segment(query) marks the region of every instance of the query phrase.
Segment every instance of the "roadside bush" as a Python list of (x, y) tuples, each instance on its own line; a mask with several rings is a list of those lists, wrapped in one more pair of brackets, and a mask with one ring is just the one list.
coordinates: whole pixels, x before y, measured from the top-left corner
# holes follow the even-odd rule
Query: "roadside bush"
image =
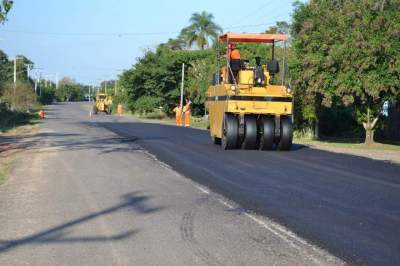
[(8, 106), (9, 105), (3, 102), (4, 103), (0, 103), (0, 132), (4, 131), (14, 126), (23, 124), (27, 123), (32, 119), (37, 118), (37, 114), (36, 113), (32, 113), (13, 111), (9, 110)]
[(164, 119), (168, 116), (165, 113), (160, 110), (154, 110), (153, 112), (142, 114), (141, 117), (149, 119)]
[(41, 95), (39, 98), (39, 102), (44, 105), (48, 105), (52, 103), (55, 99), (55, 89), (53, 88), (42, 88)]
[(134, 107), (134, 111), (135, 111), (141, 114), (147, 113), (154, 112), (154, 110), (159, 108), (163, 104), (163, 100), (161, 97), (143, 96), (142, 96), (135, 102)]
[(14, 95), (14, 88), (13, 84), (9, 83), (4, 86), (5, 87), (3, 95), (1, 98), (2, 102), (6, 102), (10, 104), (16, 111), (29, 111), (35, 108), (38, 108), (38, 104), (36, 100), (36, 96), (33, 91), (30, 85), (26, 83), (17, 83)]

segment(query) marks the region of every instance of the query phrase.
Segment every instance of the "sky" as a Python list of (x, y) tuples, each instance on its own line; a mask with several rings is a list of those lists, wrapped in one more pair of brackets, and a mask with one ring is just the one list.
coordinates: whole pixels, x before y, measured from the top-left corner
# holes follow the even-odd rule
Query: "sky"
[(277, 21), (290, 21), (291, 15), (293, 9), (292, 0), (249, 0), (245, 1), (233, 0), (195, 0), (187, 1), (171, 0), (167, 1), (157, 0), (134, 1), (130, 0), (14, 0), (14, 5), (8, 16), (8, 20), (4, 25), (0, 25), (0, 49), (7, 53), (11, 59), (18, 54), (24, 55), (35, 63), (36, 70), (31, 72), (33, 77), (41, 73), (49, 79), (55, 80), (57, 72), (59, 78), (66, 76), (70, 77), (81, 83), (88, 85), (96, 85), (105, 80), (115, 79), (125, 69), (129, 69), (146, 49), (154, 49), (157, 45), (177, 36), (182, 28), (187, 26), (192, 13), (205, 11), (213, 14), (217, 23), (227, 32), (262, 32)]

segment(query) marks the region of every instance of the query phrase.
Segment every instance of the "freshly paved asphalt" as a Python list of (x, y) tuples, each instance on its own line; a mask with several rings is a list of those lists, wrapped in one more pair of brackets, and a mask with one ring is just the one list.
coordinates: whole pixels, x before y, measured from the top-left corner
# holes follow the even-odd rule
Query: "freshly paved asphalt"
[(190, 178), (233, 200), (246, 208), (268, 217), (286, 226), (301, 236), (353, 264), (382, 265), (400, 265), (400, 166), (389, 163), (354, 156), (338, 154), (298, 146), (294, 146), (291, 152), (234, 150), (224, 151), (218, 146), (212, 144), (207, 131), (165, 125), (135, 122), (125, 118), (99, 116), (87, 124), (96, 127), (104, 127), (144, 148), (185, 176)]
[[(235, 151), (225, 152), (210, 144), (206, 132), (167, 126), (136, 123), (129, 119), (102, 115), (89, 119), (88, 114), (89, 106), (82, 103), (52, 105), (39, 133), (29, 138), (18, 140), (25, 149), (7, 182), (0, 187), (0, 265), (254, 265), (341, 265), (342, 261), (322, 249), (308, 243), (300, 237), (266, 217), (247, 212), (234, 202), (210, 189), (218, 191), (249, 208), (284, 222), (303, 235), (326, 241), (343, 248), (350, 237), (356, 236), (354, 244), (360, 241), (359, 233), (347, 224), (360, 215), (345, 208), (350, 204), (362, 205), (360, 200), (366, 200), (365, 189), (375, 189), (381, 191), (385, 188), (386, 194), (368, 198), (374, 203), (363, 207), (363, 213), (384, 214), (376, 223), (388, 223), (389, 218), (396, 219), (397, 215), (388, 216), (387, 200), (398, 192), (392, 180), (382, 179), (376, 184), (357, 176), (333, 177), (336, 181), (324, 181), (333, 170), (326, 163), (319, 171), (302, 169), (305, 164), (314, 165), (312, 154), (319, 155), (316, 151), (298, 150), (286, 154)], [(382, 241), (376, 241), (377, 234), (383, 232), (388, 244), (393, 243), (397, 228), (380, 229), (376, 232), (360, 226), (367, 233), (363, 243), (376, 243), (382, 254), (373, 263), (380, 261), (395, 262), (398, 257), (384, 258), (395, 247), (381, 246)], [(361, 221), (370, 226), (372, 217), (362, 217)], [(355, 184), (362, 187), (357, 197), (353, 192)], [(336, 168), (334, 174), (343, 175), (348, 171)], [(370, 173), (376, 166), (369, 164), (365, 172)], [(355, 201), (348, 203), (350, 196), (346, 192), (352, 192)], [(307, 161), (295, 161), (303, 153)], [(192, 178), (211, 188), (200, 187)], [(385, 231), (390, 229), (393, 234), (388, 237)], [(166, 161), (173, 169), (158, 160)], [(353, 229), (344, 235), (345, 228)], [(344, 157), (336, 157), (341, 163)], [(386, 192), (391, 185), (392, 192)], [(394, 209), (398, 203), (392, 202)]]

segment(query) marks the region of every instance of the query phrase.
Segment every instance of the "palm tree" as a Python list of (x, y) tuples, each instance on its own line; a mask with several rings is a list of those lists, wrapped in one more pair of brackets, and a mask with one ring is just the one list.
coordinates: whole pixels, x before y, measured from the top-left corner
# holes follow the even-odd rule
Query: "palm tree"
[(188, 47), (192, 47), (194, 43), (199, 48), (203, 50), (210, 45), (210, 40), (212, 41), (217, 38), (218, 34), (222, 32), (222, 28), (213, 22), (214, 16), (206, 11), (201, 12), (203, 13), (197, 13), (197, 12), (193, 14), (189, 21), (192, 24), (182, 30), (180, 36), (185, 40)]

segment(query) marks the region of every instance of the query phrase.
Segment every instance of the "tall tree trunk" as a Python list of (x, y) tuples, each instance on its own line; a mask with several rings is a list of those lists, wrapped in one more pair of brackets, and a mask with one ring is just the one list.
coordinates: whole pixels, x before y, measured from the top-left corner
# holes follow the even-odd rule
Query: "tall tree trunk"
[(316, 140), (319, 140), (320, 139), (319, 126), (319, 119), (316, 119), (314, 123), (314, 134), (313, 138)]
[(370, 109), (368, 106), (367, 113), (367, 122), (365, 122), (364, 121), (363, 126), (366, 132), (365, 141), (364, 143), (367, 145), (370, 145), (374, 143), (374, 135), (375, 127), (378, 121), (379, 117), (377, 117), (372, 120), (372, 119), (370, 115)]

